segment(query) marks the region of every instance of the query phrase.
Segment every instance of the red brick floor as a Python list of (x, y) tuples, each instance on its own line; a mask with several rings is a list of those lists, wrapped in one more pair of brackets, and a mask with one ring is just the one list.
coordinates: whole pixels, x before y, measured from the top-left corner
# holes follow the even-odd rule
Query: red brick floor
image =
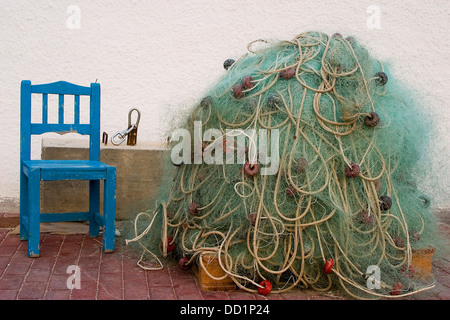
[[(27, 243), (20, 241), (19, 236), (10, 234), (11, 229), (0, 227), (0, 300), (196, 300), (348, 300), (349, 298), (336, 291), (321, 293), (311, 290), (294, 289), (286, 293), (263, 296), (239, 290), (217, 291), (202, 291), (193, 271), (181, 271), (174, 260), (164, 261), (166, 267), (157, 271), (146, 271), (137, 266), (137, 254), (129, 247), (123, 244), (123, 238), (118, 238), (116, 249), (113, 253), (104, 254), (101, 249), (101, 238), (91, 238), (87, 235), (63, 235), (41, 234), (41, 256), (36, 259), (27, 258)], [(413, 296), (407, 299), (450, 300), (450, 259), (445, 259), (434, 263), (433, 272), (436, 279), (436, 288)], [(72, 273), (67, 271), (69, 266), (79, 266), (81, 288), (68, 289), (67, 282)], [(441, 229), (450, 236), (450, 225), (444, 223)]]

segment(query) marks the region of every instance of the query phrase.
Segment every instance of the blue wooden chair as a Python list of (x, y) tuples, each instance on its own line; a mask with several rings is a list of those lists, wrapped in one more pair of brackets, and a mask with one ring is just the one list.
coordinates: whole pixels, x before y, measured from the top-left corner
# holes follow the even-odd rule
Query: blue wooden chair
[[(79, 221), (89, 221), (89, 235), (95, 237), (99, 235), (99, 228), (103, 226), (103, 252), (112, 252), (115, 246), (116, 174), (116, 168), (105, 164), (99, 161), (100, 153), (100, 84), (92, 83), (90, 87), (79, 86), (64, 81), (38, 85), (31, 85), (31, 81), (25, 80), (21, 82), (21, 132), (20, 143), (21, 147), (20, 160), (20, 236), (22, 240), (28, 240), (28, 257), (39, 257), (40, 229), (40, 222)], [(56, 181), (58, 180), (89, 180), (89, 212), (57, 213), (40, 213), (40, 181)], [(55, 132), (61, 134), (71, 132), (90, 136), (89, 160), (31, 160), (31, 136), (43, 134), (47, 132)], [(31, 123), (31, 108), (32, 94), (42, 94), (42, 123)], [(48, 95), (58, 95), (58, 123), (48, 123)], [(80, 96), (90, 96), (90, 124), (80, 123)], [(64, 100), (67, 95), (74, 97), (74, 123), (68, 124), (64, 123)], [(100, 180), (104, 180), (103, 216), (100, 212)]]

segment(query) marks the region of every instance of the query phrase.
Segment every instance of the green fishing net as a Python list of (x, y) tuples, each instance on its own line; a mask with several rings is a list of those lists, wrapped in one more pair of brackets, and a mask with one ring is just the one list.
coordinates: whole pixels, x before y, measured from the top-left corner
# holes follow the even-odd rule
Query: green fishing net
[[(181, 144), (181, 138), (173, 139), (171, 156), (166, 159), (167, 169), (164, 174), (164, 182), (154, 208), (137, 215), (128, 244), (142, 248), (141, 267), (151, 269), (162, 268), (161, 258), (172, 257), (184, 259), (180, 266), (184, 268), (198, 263), (199, 257), (206, 254), (216, 256), (219, 264), (239, 288), (253, 293), (262, 288), (261, 280), (271, 281), (273, 293), (298, 288), (311, 288), (324, 292), (336, 286), (351, 296), (358, 298), (403, 297), (432, 288), (433, 280), (415, 275), (413, 259), (418, 252), (432, 253), (438, 246), (435, 219), (430, 208), (431, 196), (423, 193), (419, 186), (423, 178), (431, 175), (429, 163), (429, 118), (406, 90), (391, 77), (386, 65), (371, 57), (368, 51), (353, 37), (345, 38), (337, 33), (331, 36), (318, 32), (308, 32), (296, 36), (293, 40), (274, 43), (255, 41), (249, 45), (247, 54), (236, 61), (228, 59), (224, 65), (227, 71), (194, 107), (183, 127), (189, 134), (191, 142)], [(174, 163), (174, 154), (182, 156), (183, 163)]]

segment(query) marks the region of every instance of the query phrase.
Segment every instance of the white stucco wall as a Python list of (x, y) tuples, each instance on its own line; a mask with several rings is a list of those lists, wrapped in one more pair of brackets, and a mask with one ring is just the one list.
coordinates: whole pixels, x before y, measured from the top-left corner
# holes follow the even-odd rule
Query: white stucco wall
[[(112, 134), (127, 125), (127, 111), (132, 107), (138, 107), (142, 112), (138, 139), (151, 141), (164, 139), (170, 130), (169, 121), (183, 114), (224, 71), (222, 64), (226, 58), (238, 58), (245, 53), (248, 42), (261, 38), (287, 40), (304, 31), (317, 30), (331, 34), (335, 32), (355, 36), (368, 47), (373, 55), (392, 64), (394, 77), (421, 93), (422, 98), (433, 117), (438, 119), (432, 167), (440, 173), (425, 184), (438, 186), (438, 206), (449, 207), (450, 203), (446, 196), (450, 187), (448, 175), (450, 142), (448, 124), (450, 113), (448, 105), (450, 70), (450, 0), (419, 1), (284, 0), (280, 1), (210, 0), (27, 0), (0, 0), (0, 195), (0, 200), (19, 198), (19, 103), (20, 81), (26, 78), (37, 84), (64, 80), (83, 85), (98, 81), (102, 86), (102, 130)], [(376, 11), (370, 11), (371, 5), (379, 9), (379, 28), (370, 28), (376, 20)], [(79, 21), (76, 11), (68, 10), (72, 4), (79, 8)], [(39, 138), (33, 152), (39, 154)]]

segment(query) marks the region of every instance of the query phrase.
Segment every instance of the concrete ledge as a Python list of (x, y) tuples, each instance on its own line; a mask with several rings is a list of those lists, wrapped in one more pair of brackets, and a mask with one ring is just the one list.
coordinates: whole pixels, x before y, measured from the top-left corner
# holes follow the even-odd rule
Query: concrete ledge
[[(100, 161), (116, 167), (117, 173), (116, 208), (116, 220), (127, 220), (133, 217), (137, 213), (148, 210), (157, 195), (162, 180), (163, 164), (164, 158), (169, 151), (160, 144), (149, 142), (138, 142), (137, 146), (128, 146), (124, 143), (119, 146), (110, 145), (101, 147), (100, 156)], [(88, 211), (88, 181), (44, 181), (41, 186), (41, 211), (46, 213)], [(62, 160), (75, 159), (79, 160), (88, 159), (88, 140), (80, 139), (47, 139), (42, 140), (42, 159)], [(103, 194), (103, 185), (100, 190)], [(103, 204), (101, 200), (101, 211)]]
[(16, 197), (0, 197), (0, 213), (19, 213), (20, 211), (20, 204), (19, 197), (15, 198)]
[(19, 213), (0, 213), (0, 228), (14, 228), (20, 224), (20, 217)]

